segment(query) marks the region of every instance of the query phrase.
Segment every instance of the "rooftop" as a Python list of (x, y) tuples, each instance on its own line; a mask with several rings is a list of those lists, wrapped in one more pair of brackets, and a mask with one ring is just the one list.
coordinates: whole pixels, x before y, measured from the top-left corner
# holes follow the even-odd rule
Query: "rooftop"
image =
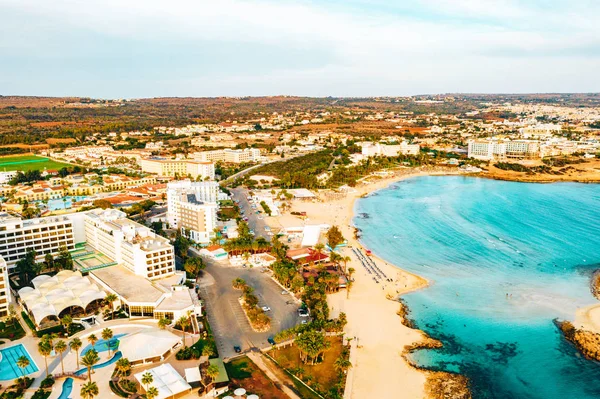
[(157, 303), (165, 293), (165, 290), (158, 287), (150, 281), (143, 277), (137, 275), (120, 265), (116, 265), (107, 268), (95, 270), (90, 273), (92, 275), (114, 291), (128, 302), (149, 303)]

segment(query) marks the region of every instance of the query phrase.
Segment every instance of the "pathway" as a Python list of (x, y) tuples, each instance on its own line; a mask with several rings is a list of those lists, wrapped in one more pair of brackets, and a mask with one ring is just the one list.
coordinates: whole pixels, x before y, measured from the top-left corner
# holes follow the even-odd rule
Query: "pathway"
[(265, 362), (260, 354), (253, 352), (249, 352), (247, 355), (257, 366), (260, 369), (267, 375), (267, 377), (291, 399), (303, 399), (292, 390), (286, 384), (277, 374), (281, 374), (281, 370), (273, 370), (271, 365)]

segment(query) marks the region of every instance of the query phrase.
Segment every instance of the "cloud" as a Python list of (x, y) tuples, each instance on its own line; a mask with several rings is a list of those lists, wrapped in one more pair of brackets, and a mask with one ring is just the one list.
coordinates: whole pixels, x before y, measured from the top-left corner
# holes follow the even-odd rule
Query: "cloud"
[[(573, 83), (573, 90), (581, 88), (581, 79), (562, 73), (561, 68), (574, 68), (586, 71), (597, 64), (600, 54), (600, 29), (593, 19), (600, 16), (600, 8), (595, 3), (583, 0), (569, 2), (500, 0), (421, 0), (410, 4), (378, 0), (339, 2), (272, 0), (166, 1), (150, 0), (58, 0), (51, 2), (40, 0), (0, 0), (0, 71), (18, 75), (5, 86), (16, 89), (37, 83), (35, 79), (27, 83), (19, 74), (20, 64), (26, 64), (24, 69), (47, 79), (48, 73), (37, 69), (35, 64), (46, 59), (56, 61), (53, 78), (64, 79), (71, 73), (86, 90), (132, 90), (129, 96), (148, 95), (153, 87), (160, 87), (156, 95), (184, 88), (187, 95), (216, 95), (218, 90), (239, 92), (234, 94), (331, 94), (360, 95), (390, 93), (422, 92), (434, 90), (477, 91), (503, 87), (515, 92), (520, 87), (503, 78), (502, 73), (511, 76), (514, 82), (543, 91), (551, 91), (557, 77)], [(598, 79), (594, 73), (586, 76), (590, 88), (600, 89)], [(547, 83), (535, 77), (542, 72), (547, 75)], [(132, 78), (129, 83), (122, 83), (125, 77)]]

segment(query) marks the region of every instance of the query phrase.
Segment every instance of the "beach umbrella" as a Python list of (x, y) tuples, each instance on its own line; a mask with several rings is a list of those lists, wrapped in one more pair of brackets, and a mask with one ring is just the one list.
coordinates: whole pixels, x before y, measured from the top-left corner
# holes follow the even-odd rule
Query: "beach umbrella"
[(247, 399), (259, 399), (259, 396), (255, 394), (250, 394), (252, 395), (247, 396)]
[(238, 396), (242, 396), (245, 395), (246, 391), (244, 388), (239, 388), (234, 391), (234, 395)]

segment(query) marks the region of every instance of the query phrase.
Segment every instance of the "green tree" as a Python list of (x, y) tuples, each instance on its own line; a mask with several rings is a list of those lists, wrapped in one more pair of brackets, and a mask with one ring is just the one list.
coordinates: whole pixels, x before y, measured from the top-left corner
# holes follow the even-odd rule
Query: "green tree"
[(116, 363), (116, 368), (119, 374), (121, 375), (125, 375), (131, 370), (131, 366), (130, 361), (126, 358), (120, 358)]
[(21, 285), (27, 285), (36, 274), (36, 252), (31, 249), (26, 252), (25, 256), (16, 263), (15, 269), (18, 274)]
[(210, 357), (215, 355), (215, 352), (211, 344), (207, 344), (203, 347), (202, 351), (202, 355), (210, 358)]
[(60, 340), (55, 344), (54, 348), (57, 353), (59, 353), (60, 357), (62, 373), (64, 374), (63, 354), (67, 349), (67, 346), (65, 342), (66, 341)]
[(195, 277), (197, 277), (198, 273), (206, 267), (204, 263), (201, 258), (197, 257), (189, 257), (185, 260), (184, 267), (185, 271), (191, 275)]
[(111, 314), (111, 321), (114, 317), (114, 310), (113, 303), (118, 300), (118, 297), (114, 294), (110, 293), (106, 295), (106, 296), (104, 299), (105, 302), (109, 307)]
[(97, 336), (94, 334), (90, 334), (87, 339), (88, 341), (92, 346), (93, 349), (95, 345), (95, 344), (98, 340)]
[(326, 340), (325, 336), (321, 331), (310, 330), (304, 332), (296, 338), (295, 342), (300, 352), (301, 358), (304, 363), (309, 363), (313, 365), (318, 361), (320, 356), (330, 347), (330, 342)]
[(148, 385), (153, 383), (153, 375), (149, 372), (145, 372), (142, 376), (141, 381), (142, 383), (147, 389)]
[(52, 346), (49, 341), (42, 339), (42, 340), (38, 342), (38, 352), (44, 357), (46, 372), (46, 377), (48, 377), (49, 373), (47, 361), (47, 357), (51, 354), (52, 350)]
[(146, 392), (146, 399), (152, 399), (156, 398), (159, 394), (159, 392), (157, 388), (152, 386), (148, 388)]
[(94, 208), (96, 208), (109, 209), (113, 207), (111, 202), (105, 199), (96, 199), (98, 200), (94, 200), (92, 204)]
[(189, 316), (183, 315), (178, 319), (177, 323), (181, 328), (183, 332), (184, 336), (184, 346), (188, 346), (186, 344), (186, 330), (190, 325), (190, 323)]
[(73, 321), (72, 317), (68, 314), (67, 314), (61, 319), (61, 323), (67, 331), (68, 333), (70, 329), (73, 322)]
[(327, 234), (327, 238), (329, 247), (333, 250), (334, 249), (340, 244), (344, 242), (344, 238), (341, 232), (337, 226), (333, 226), (328, 230)]
[(93, 368), (93, 366), (99, 362), (100, 360), (98, 353), (95, 349), (89, 349), (81, 359), (81, 363), (87, 368), (88, 372), (88, 379), (90, 382), (92, 381), (91, 376), (91, 372)]
[(84, 399), (92, 399), (99, 394), (99, 390), (97, 384), (94, 382), (90, 381), (82, 385), (80, 392), (81, 397)]
[(171, 320), (163, 317), (164, 318), (159, 319), (158, 324), (158, 326), (159, 328), (164, 330), (167, 326), (171, 324)]
[(209, 385), (216, 379), (219, 374), (219, 369), (217, 365), (212, 364), (207, 367), (206, 374), (209, 378), (210, 380)]
[(22, 374), (22, 380), (24, 383), (25, 379), (25, 369), (30, 365), (30, 361), (29, 360), (26, 356), (22, 356), (17, 359), (17, 365), (20, 369)]
[(75, 351), (76, 355), (77, 363), (77, 369), (79, 369), (79, 350), (82, 346), (82, 341), (78, 338), (73, 338), (69, 343), (70, 348)]
[(111, 338), (112, 340), (113, 335), (113, 331), (109, 328), (104, 328), (102, 331), (101, 335), (103, 340), (104, 340), (108, 343), (107, 344), (109, 355), (109, 357), (111, 353), (110, 342)]

